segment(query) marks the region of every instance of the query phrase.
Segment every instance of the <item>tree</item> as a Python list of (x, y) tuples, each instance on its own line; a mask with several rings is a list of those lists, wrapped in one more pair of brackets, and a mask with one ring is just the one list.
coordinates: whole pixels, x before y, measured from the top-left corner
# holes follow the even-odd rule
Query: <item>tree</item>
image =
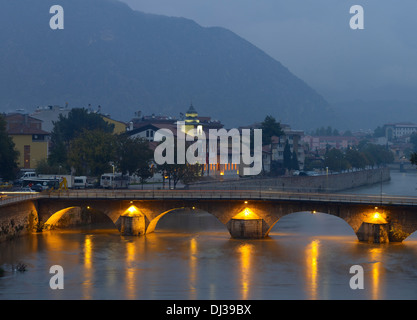
[(416, 165), (417, 165), (417, 153), (415, 152), (413, 152), (410, 156), (410, 160), (411, 164)]
[(84, 130), (79, 136), (71, 141), (68, 154), (68, 164), (73, 167), (78, 175), (84, 175), (99, 176), (104, 173), (108, 172), (112, 169), (110, 163), (114, 161), (117, 149), (116, 138), (112, 133), (105, 132), (101, 130)]
[(385, 131), (383, 127), (378, 126), (374, 131), (373, 136), (374, 138), (383, 137), (385, 136)]
[(62, 174), (65, 172), (62, 167), (61, 167), (58, 165), (50, 165), (46, 159), (41, 159), (43, 160), (38, 161), (36, 166), (36, 170), (35, 170), (37, 174)]
[(81, 108), (74, 108), (68, 113), (67, 117), (60, 115), (58, 121), (54, 122), (54, 127), (51, 133), (51, 152), (49, 158), (50, 165), (51, 164), (59, 165), (68, 167), (68, 159), (67, 157), (71, 141), (77, 138), (80, 134), (86, 130), (90, 131), (97, 130), (108, 133), (112, 133), (115, 125), (107, 123), (99, 114), (89, 112), (87, 109)]
[(115, 162), (118, 168), (123, 174), (127, 174), (127, 173), (131, 175), (136, 174), (138, 170), (142, 170), (142, 173), (144, 173), (143, 168), (149, 169), (153, 158), (153, 153), (149, 146), (149, 142), (143, 138), (135, 137), (133, 138), (123, 134), (116, 136), (117, 151), (116, 152), (117, 156)]
[(413, 152), (416, 152), (417, 150), (417, 133), (415, 132), (413, 132), (410, 137), (410, 142), (413, 146)]
[(142, 190), (145, 183), (147, 179), (151, 178), (153, 176), (153, 172), (150, 166), (148, 165), (146, 166), (142, 166), (138, 168), (135, 172), (136, 175), (140, 178), (140, 182), (142, 186)]
[(283, 156), (283, 167), (286, 169), (291, 170), (292, 166), (292, 159), (291, 161), (292, 155), (290, 147), (288, 140), (286, 140), (286, 143), (284, 147)]
[(341, 150), (334, 148), (333, 148), (326, 152), (324, 165), (326, 168), (327, 166), (330, 171), (335, 171), (337, 172), (348, 169), (349, 164)]
[[(169, 183), (169, 187), (171, 187), (171, 183), (172, 181), (174, 189), (175, 189), (178, 182), (181, 181), (185, 184), (188, 184), (198, 180), (201, 178), (201, 165), (197, 163), (195, 164), (187, 164), (189, 163), (182, 164), (178, 164), (177, 159), (177, 142), (175, 138), (174, 143), (174, 160), (173, 164), (164, 163), (157, 165), (156, 170), (162, 173), (164, 184), (165, 182), (165, 177), (167, 177)], [(161, 141), (162, 144), (164, 141)]]
[(284, 133), (281, 128), (280, 123), (277, 122), (275, 118), (269, 115), (265, 117), (265, 118), (261, 125), (262, 133), (262, 143), (263, 145), (267, 145), (271, 144), (271, 138), (274, 136), (279, 137), (283, 135), (284, 135)]
[(294, 170), (299, 170), (299, 166), (297, 154), (295, 150), (294, 150), (292, 154), (291, 163), (291, 169)]
[(318, 128), (314, 131), (312, 133), (313, 136), (339, 136), (340, 134), (338, 130), (336, 129), (332, 129), (331, 125), (326, 128), (323, 127), (319, 128)]
[(345, 158), (350, 165), (351, 168), (361, 169), (365, 168), (367, 164), (367, 160), (364, 154), (354, 149), (347, 149), (345, 153)]
[(15, 145), (11, 137), (7, 134), (6, 127), (6, 121), (3, 115), (0, 115), (0, 177), (6, 180), (10, 180), (14, 179), (18, 170), (17, 162), (19, 154), (19, 152), (15, 149)]
[(361, 141), (359, 144), (358, 149), (363, 153), (367, 160), (369, 165), (374, 166), (378, 166), (388, 164), (394, 162), (394, 157), (393, 153), (384, 146), (373, 144), (366, 141)]
[(124, 134), (122, 134), (116, 137), (117, 149), (115, 163), (122, 174), (137, 175), (140, 179), (142, 187), (146, 180), (153, 176), (153, 173), (151, 169), (151, 163), (153, 159), (153, 152), (149, 147), (149, 143), (147, 140), (138, 137), (132, 138)]

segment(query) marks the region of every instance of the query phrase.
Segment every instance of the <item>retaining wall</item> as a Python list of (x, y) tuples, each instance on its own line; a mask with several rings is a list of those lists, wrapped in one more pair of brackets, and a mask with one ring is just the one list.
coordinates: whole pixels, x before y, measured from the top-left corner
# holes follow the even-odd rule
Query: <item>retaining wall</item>
[(378, 168), (380, 169), (365, 170), (352, 172), (314, 176), (284, 176), (273, 178), (242, 178), (238, 180), (218, 182), (214, 182), (198, 183), (188, 186), (188, 189), (208, 189), (212, 188), (217, 189), (249, 189), (254, 190), (258, 189), (263, 190), (276, 190), (300, 192), (336, 192), (345, 190), (374, 184), (384, 182), (390, 180), (390, 172), (389, 168)]

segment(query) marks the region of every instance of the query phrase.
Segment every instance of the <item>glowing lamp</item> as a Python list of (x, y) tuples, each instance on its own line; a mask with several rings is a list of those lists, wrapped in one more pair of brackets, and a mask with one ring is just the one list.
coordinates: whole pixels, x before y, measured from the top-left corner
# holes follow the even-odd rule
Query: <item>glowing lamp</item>
[[(377, 211), (373, 212), (366, 222), (376, 224), (384, 224), (388, 223), (384, 216)], [(375, 209), (377, 210), (378, 208), (376, 207)]]
[(246, 208), (240, 212), (231, 219), (238, 220), (256, 220), (261, 219), (257, 214), (250, 209), (248, 208)]
[(141, 213), (139, 209), (133, 205), (132, 205), (121, 215), (126, 216), (132, 216), (140, 214), (138, 215), (142, 214)]

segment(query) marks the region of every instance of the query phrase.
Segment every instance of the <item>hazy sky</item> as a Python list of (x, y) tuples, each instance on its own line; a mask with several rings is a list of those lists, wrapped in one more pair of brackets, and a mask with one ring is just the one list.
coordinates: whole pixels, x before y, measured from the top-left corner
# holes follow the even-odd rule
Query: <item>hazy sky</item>
[[(279, 61), (295, 74), (321, 93), (330, 101), (345, 99), (368, 98), (377, 99), (381, 93), (386, 96), (394, 95), (396, 98), (417, 99), (417, 36), (417, 0), (359, 0), (355, 1), (337, 0), (179, 0), (122, 0), (136, 10), (145, 12), (192, 19), (202, 26), (219, 26), (229, 29), (252, 43)], [(352, 5), (361, 5), (364, 9), (365, 30), (352, 30), (348, 24), (352, 16), (349, 11)]]

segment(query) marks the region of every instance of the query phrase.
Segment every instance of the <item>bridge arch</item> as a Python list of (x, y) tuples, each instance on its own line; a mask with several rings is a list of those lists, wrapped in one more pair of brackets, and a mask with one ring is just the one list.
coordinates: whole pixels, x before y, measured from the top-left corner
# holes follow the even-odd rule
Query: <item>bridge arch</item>
[(109, 226), (115, 226), (112, 220), (104, 213), (99, 210), (96, 210), (90, 207), (71, 206), (57, 211), (50, 216), (45, 223), (44, 226), (45, 229), (66, 228), (94, 225), (101, 224), (105, 224)]
[(194, 206), (189, 206), (191, 207), (178, 207), (167, 210), (159, 214), (154, 218), (151, 220), (147, 228), (146, 233), (149, 233), (154, 232), (157, 226), (161, 219), (169, 214), (184, 212), (192, 212), (196, 214), (198, 214), (202, 212), (204, 212), (215, 218), (217, 221), (225, 227), (225, 230), (227, 230), (227, 226), (221, 221), (217, 215), (212, 212), (205, 210), (199, 208)]
[[(300, 232), (306, 231), (307, 232), (312, 232), (315, 230), (319, 232), (324, 232), (324, 234), (344, 235), (348, 235), (355, 236), (356, 233), (353, 227), (344, 219), (340, 217), (330, 213), (314, 211), (299, 211), (291, 212), (287, 213), (280, 217), (268, 231), (268, 235), (271, 232), (280, 232), (282, 227), (284, 227), (286, 223), (290, 223), (292, 218), (297, 222), (301, 222), (301, 225), (294, 226), (294, 229), (300, 228)], [(331, 232), (329, 232), (329, 228), (325, 229), (327, 227), (332, 227)], [(302, 219), (305, 221), (300, 221)]]

